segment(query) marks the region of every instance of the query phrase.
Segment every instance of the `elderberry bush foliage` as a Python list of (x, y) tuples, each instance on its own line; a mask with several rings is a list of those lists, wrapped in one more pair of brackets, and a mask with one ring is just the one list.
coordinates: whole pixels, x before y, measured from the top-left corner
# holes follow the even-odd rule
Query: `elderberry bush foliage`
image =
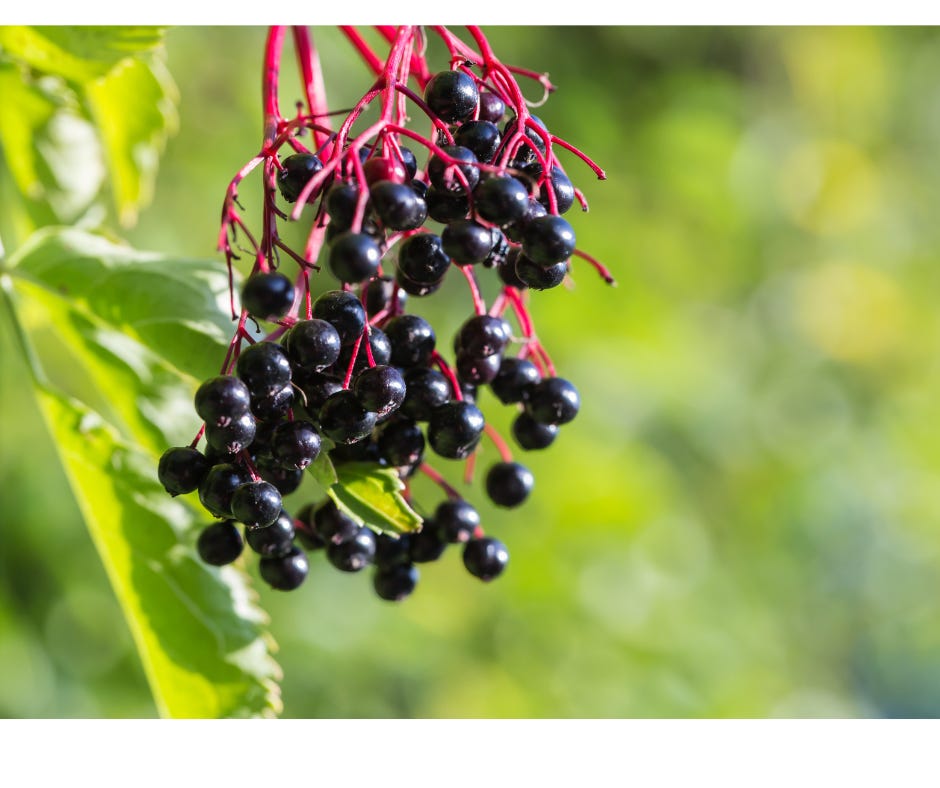
[[(334, 133), (300, 37), (297, 54), (307, 81), (308, 112), (290, 120), (279, 117), (275, 87), (284, 34), (274, 27), (268, 39), (264, 101), (268, 129), (264, 149), (231, 182), (224, 204), (220, 247), (230, 268), (246, 245), (255, 262), (240, 289), (236, 332), (218, 375), (202, 382), (194, 397), (195, 416), (203, 425), (191, 445), (169, 448), (160, 459), (159, 478), (170, 495), (195, 493), (212, 521), (197, 537), (197, 552), (206, 563), (220, 567), (255, 552), (260, 578), (275, 590), (294, 590), (304, 582), (315, 559), (349, 573), (370, 570), (374, 592), (383, 600), (400, 601), (416, 590), (420, 564), (438, 560), (454, 545), (468, 574), (487, 582), (501, 576), (510, 561), (506, 544), (486, 533), (477, 508), (434, 467), (463, 461), (493, 505), (513, 509), (524, 504), (535, 488), (535, 477), (492, 426), (478, 404), (482, 388), (513, 413), (512, 441), (520, 452), (547, 450), (581, 407), (576, 385), (558, 374), (536, 334), (529, 308), (530, 293), (558, 287), (570, 277), (576, 257), (613, 282), (604, 266), (577, 248), (575, 228), (564, 215), (575, 205), (588, 206), (554, 154), (564, 149), (603, 177), (600, 168), (529, 112), (513, 72), (495, 57), (480, 30), (468, 27), (475, 49), (444, 28), (434, 28), (451, 54), (450, 68), (432, 71), (417, 47), (419, 30), (404, 26), (385, 33), (391, 49), (380, 64), (359, 34), (347, 31), (348, 38), (375, 68), (375, 82)], [(470, 298), (458, 331), (444, 337), (422, 314), (421, 306), (450, 275), (465, 278)], [(238, 185), (251, 169), (261, 166), (264, 189), (262, 234), (251, 235), (237, 199)], [(310, 230), (304, 249), (293, 249), (281, 240), (277, 228), (285, 221), (306, 221)], [(441, 500), (414, 501), (411, 488), (415, 474), (424, 474), (441, 488)], [(326, 495), (286, 505), (309, 472)], [(380, 120), (356, 134), (361, 113), (373, 102), (380, 104)], [(483, 278), (490, 278), (499, 293), (488, 305), (480, 292)], [(419, 133), (412, 116), (421, 116), (429, 129)], [(322, 277), (330, 281), (321, 293), (311, 284)], [(532, 75), (549, 91), (547, 77)]]

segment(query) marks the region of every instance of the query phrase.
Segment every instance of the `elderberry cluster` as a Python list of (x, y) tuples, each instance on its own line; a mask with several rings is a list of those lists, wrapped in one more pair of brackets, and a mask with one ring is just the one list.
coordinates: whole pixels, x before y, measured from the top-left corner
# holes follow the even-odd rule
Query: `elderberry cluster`
[[(574, 419), (581, 405), (576, 387), (531, 353), (534, 340), (521, 299), (521, 291), (554, 288), (565, 279), (575, 247), (575, 232), (563, 216), (578, 196), (566, 174), (555, 164), (546, 172), (548, 130), (535, 116), (508, 157), (505, 140), (518, 139), (517, 117), (495, 93), (481, 90), (471, 75), (456, 69), (436, 74), (425, 84), (424, 101), (439, 130), (423, 170), (414, 152), (393, 135), (336, 153), (338, 163), (324, 174), (325, 162), (315, 153), (293, 153), (278, 162), (276, 185), (284, 202), (314, 204), (316, 225), (326, 234), (326, 268), (343, 285), (312, 300), (306, 276), (293, 280), (272, 266), (257, 266), (240, 291), (244, 317), (278, 326), (267, 338), (243, 346), (237, 335), (227, 373), (204, 381), (195, 395), (195, 411), (204, 424), (206, 448), (172, 447), (160, 459), (159, 480), (172, 496), (196, 491), (204, 508), (220, 520), (202, 530), (197, 546), (201, 558), (212, 565), (229, 564), (242, 554), (245, 541), (260, 558), (260, 576), (273, 588), (290, 591), (301, 584), (309, 572), (308, 552), (322, 550), (333, 567), (350, 573), (374, 566), (373, 583), (378, 597), (397, 601), (411, 594), (418, 580), (417, 564), (439, 559), (449, 544), (463, 544), (463, 563), (471, 574), (487, 582), (503, 573), (510, 557), (504, 543), (484, 534), (478, 511), (427, 465), (428, 452), (446, 460), (468, 460), (488, 432), (502, 457), (485, 471), (485, 490), (493, 504), (519, 507), (533, 490), (534, 475), (511, 457), (508, 446), (490, 428), (476, 403), (481, 386), (516, 411), (511, 434), (521, 450), (542, 450), (554, 443), (560, 427)], [(393, 469), (405, 483), (422, 470), (448, 493), (417, 532), (397, 536), (379, 532), (361, 523), (332, 498), (306, 504), (292, 516), (284, 509), (282, 497), (294, 492), (323, 451), (335, 466), (353, 462)], [(473, 293), (474, 309), (453, 337), (453, 365), (444, 360), (434, 329), (424, 317), (406, 310), (410, 300), (434, 294), (453, 267), (462, 268)], [(470, 270), (494, 269), (503, 289), (498, 304), (486, 310)], [(518, 316), (519, 332), (504, 316), (510, 308)], [(295, 317), (306, 301), (306, 320)]]

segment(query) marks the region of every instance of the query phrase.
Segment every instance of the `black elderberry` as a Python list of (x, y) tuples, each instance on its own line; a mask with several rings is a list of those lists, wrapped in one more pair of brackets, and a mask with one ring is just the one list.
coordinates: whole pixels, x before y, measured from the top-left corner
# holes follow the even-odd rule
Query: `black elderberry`
[(445, 501), (439, 504), (435, 512), (434, 519), (450, 543), (463, 543), (471, 539), (476, 529), (480, 526), (481, 522), (478, 512), (468, 501), (461, 499)]
[(463, 552), (463, 562), (469, 573), (484, 581), (490, 581), (502, 574), (509, 562), (509, 556), (508, 551), (503, 543), (495, 538), (485, 537), (477, 539), (472, 539), (466, 543)]
[(353, 539), (359, 531), (360, 526), (353, 518), (341, 511), (332, 499), (328, 499), (313, 511), (311, 524), (318, 535), (326, 542), (338, 543)]
[(363, 408), (376, 414), (377, 418), (381, 418), (398, 409), (404, 399), (406, 392), (406, 385), (401, 372), (395, 367), (384, 365), (378, 365), (364, 370), (355, 377), (352, 389)]
[(279, 556), (263, 557), (259, 562), (259, 571), (262, 578), (271, 587), (277, 590), (289, 591), (298, 588), (307, 577), (309, 570), (309, 562), (305, 553), (295, 545), (285, 556)]
[(392, 318), (384, 326), (384, 330), (391, 344), (391, 364), (398, 367), (427, 366), (436, 343), (436, 334), (428, 321), (418, 315), (406, 314)]
[(281, 317), (289, 311), (295, 296), (294, 283), (286, 276), (279, 272), (259, 272), (250, 277), (243, 286), (241, 297), (242, 306), (249, 314), (258, 319), (264, 319)]
[(507, 404), (522, 402), (537, 383), (541, 380), (541, 376), (536, 366), (529, 360), (510, 357), (503, 359), (499, 372), (490, 384), (491, 390), (502, 403)]
[(513, 508), (519, 506), (526, 500), (534, 485), (534, 476), (526, 467), (516, 462), (500, 462), (493, 465), (489, 470), (486, 476), (485, 485), (488, 496), (496, 505), (507, 508)]
[(376, 535), (376, 550), (374, 558), (375, 565), (382, 569), (411, 563), (410, 550), (411, 534), (404, 534), (396, 536), (384, 533)]
[(531, 391), (525, 406), (526, 411), (539, 423), (559, 425), (567, 423), (573, 420), (577, 414), (580, 406), (579, 394), (575, 386), (568, 380), (556, 377), (542, 379)]
[(353, 538), (342, 542), (332, 542), (326, 547), (327, 557), (331, 564), (342, 571), (349, 572), (356, 572), (360, 571), (373, 562), (376, 550), (376, 534), (366, 526), (362, 526), (357, 532)]
[(445, 223), (466, 217), (469, 210), (469, 201), (466, 194), (454, 194), (431, 186), (427, 192), (425, 200), (429, 217), (438, 222)]
[[(546, 151), (545, 142), (540, 133), (527, 124), (525, 128), (525, 136), (531, 144), (524, 143), (518, 147), (513, 163), (514, 166), (521, 167), (538, 160), (532, 146), (544, 155)], [(503, 139), (508, 140), (517, 130), (517, 119), (513, 118), (508, 121), (503, 130)], [(534, 115), (530, 115), (530, 120), (547, 132), (547, 128), (542, 120)]]
[(282, 509), (274, 522), (270, 526), (262, 528), (246, 528), (245, 539), (251, 549), (256, 553), (262, 556), (285, 556), (292, 550), (295, 533), (294, 522), (288, 513)]
[(312, 416), (318, 418), (319, 411), (328, 398), (335, 393), (343, 390), (343, 380), (335, 376), (326, 374), (319, 374), (311, 376), (300, 386), (304, 396), (305, 410)]
[(399, 247), (398, 270), (411, 281), (420, 284), (431, 284), (441, 280), (450, 265), (450, 259), (443, 249), (440, 237), (431, 233), (420, 233), (409, 237)]
[(425, 439), (422, 431), (415, 423), (406, 420), (392, 422), (383, 427), (376, 440), (379, 456), (392, 466), (398, 467), (415, 465), (421, 461), (425, 447)]
[(314, 504), (307, 504), (297, 512), (293, 522), (295, 531), (295, 538), (306, 550), (311, 551), (317, 550), (325, 548), (326, 544), (325, 540), (320, 536), (312, 525), (312, 521), (314, 508)]
[(388, 276), (372, 279), (365, 287), (365, 296), (364, 303), (369, 316), (373, 316), (382, 311), (393, 309), (393, 295), (397, 300), (396, 307), (399, 311), (403, 309), (407, 302), (408, 294), (396, 284), (393, 278)]
[(433, 410), (428, 423), (427, 439), (433, 450), (442, 457), (453, 459), (466, 459), (479, 442), (485, 423), (482, 412), (474, 404), (464, 401), (452, 401)]
[(320, 410), (319, 418), (322, 431), (335, 442), (345, 444), (362, 440), (370, 435), (376, 423), (376, 413), (366, 410), (352, 391), (345, 389), (332, 394), (324, 403)]
[(343, 182), (339, 182), (331, 186), (325, 197), (326, 209), (330, 217), (330, 226), (335, 228), (340, 232), (348, 229), (351, 225), (354, 217), (360, 191), (356, 184)]
[(435, 74), (425, 86), (424, 99), (431, 111), (446, 123), (459, 122), (471, 116), (478, 105), (480, 94), (474, 79), (462, 71), (446, 71)]
[(442, 191), (455, 194), (465, 194), (473, 191), (479, 181), (480, 174), (477, 166), (478, 160), (472, 151), (459, 145), (446, 145), (439, 148), (450, 160), (441, 157), (435, 154), (431, 158), (428, 165), (428, 176), (432, 186)]
[(445, 552), (448, 542), (446, 534), (432, 518), (425, 518), (420, 530), (411, 534), (410, 549), (410, 557), (413, 562), (426, 563), (438, 560)]
[(419, 579), (419, 570), (412, 564), (377, 569), (373, 577), (373, 586), (376, 593), (381, 599), (389, 601), (401, 601), (410, 595), (414, 590)]
[(278, 187), (284, 199), (290, 203), (296, 202), (305, 186), (309, 183), (310, 179), (324, 167), (322, 162), (316, 155), (299, 153), (288, 156), (281, 162), (282, 168), (277, 175)]
[(517, 179), (508, 175), (490, 177), (481, 181), (474, 192), (474, 206), (477, 213), (485, 220), (501, 226), (517, 221), (525, 216), (529, 203), (529, 193), (525, 186)]
[(158, 479), (168, 493), (174, 496), (191, 492), (197, 489), (208, 473), (211, 467), (211, 463), (202, 453), (191, 447), (174, 447), (165, 451), (160, 459), (158, 467)]
[(251, 413), (259, 420), (270, 422), (279, 420), (286, 415), (293, 405), (295, 396), (293, 387), (290, 383), (283, 388), (262, 397), (252, 397)]
[(313, 424), (305, 421), (297, 420), (280, 424), (276, 429), (273, 436), (271, 446), (271, 452), (274, 458), (283, 468), (290, 469), (303, 470), (317, 458), (321, 449), (321, 439)]
[(314, 302), (312, 309), (312, 316), (326, 321), (332, 324), (339, 334), (342, 345), (346, 345), (354, 343), (364, 331), (366, 324), (366, 314), (361, 302), (353, 293), (340, 290), (333, 290), (322, 294)]
[(289, 385), (291, 381), (291, 370), (288, 358), (282, 347), (274, 342), (262, 341), (241, 349), (236, 366), (238, 376), (247, 386), (253, 399), (271, 395)]
[(195, 408), (198, 415), (205, 423), (223, 426), (249, 411), (250, 403), (250, 393), (246, 385), (235, 376), (219, 376), (207, 380), (200, 385), (195, 396)]
[(251, 445), (255, 437), (257, 426), (254, 416), (249, 412), (241, 416), (224, 426), (217, 426), (213, 424), (206, 424), (205, 436), (207, 443), (214, 449), (222, 454), (236, 454)]
[(493, 249), (496, 239), (490, 229), (472, 220), (460, 219), (451, 222), (446, 225), (441, 235), (441, 239), (443, 251), (456, 263), (460, 265), (466, 265), (482, 262)]
[(400, 409), (400, 413), (417, 421), (427, 421), (435, 408), (449, 401), (452, 393), (450, 385), (446, 377), (439, 371), (425, 367), (416, 367), (405, 371), (406, 395)]
[(402, 163), (405, 168), (407, 177), (409, 181), (415, 177), (418, 165), (415, 154), (406, 146), (399, 146), (399, 150), (401, 154), (401, 159)]
[(282, 507), (282, 500), (281, 495), (275, 486), (267, 482), (259, 480), (246, 483), (238, 487), (234, 492), (231, 499), (231, 510), (234, 518), (251, 528), (263, 528), (271, 525), (279, 515)]
[(469, 149), (476, 157), (478, 161), (486, 163), (491, 162), (499, 147), (501, 140), (501, 136), (498, 128), (495, 123), (485, 120), (464, 122), (457, 130), (454, 136), (455, 143), (459, 146)]
[(298, 489), (304, 478), (304, 471), (296, 469), (285, 469), (271, 460), (259, 458), (256, 463), (256, 470), (263, 480), (272, 484), (282, 496), (288, 495)]
[(371, 203), (376, 213), (386, 228), (401, 231), (415, 229), (421, 226), (427, 217), (427, 205), (414, 191), (409, 185), (388, 180), (383, 180), (372, 185), (370, 189)]
[(337, 236), (329, 246), (328, 265), (332, 274), (343, 283), (354, 284), (374, 276), (378, 269), (382, 255), (381, 251), (375, 241), (367, 235), (361, 233), (345, 232)]
[(537, 290), (551, 289), (558, 286), (563, 282), (568, 271), (568, 263), (564, 261), (545, 267), (531, 260), (523, 254), (519, 254), (515, 261), (515, 274), (522, 286)]
[(203, 506), (214, 516), (228, 518), (232, 516), (231, 507), (232, 497), (237, 488), (251, 479), (247, 471), (236, 465), (225, 463), (213, 466), (199, 487), (199, 499)]
[[(377, 365), (389, 364), (391, 356), (391, 344), (385, 332), (378, 328), (370, 327), (369, 331), (368, 346), (371, 351), (373, 361)], [(355, 344), (345, 347), (334, 367), (335, 372), (344, 377), (352, 359), (352, 354)], [(369, 367), (369, 358), (365, 341), (361, 341), (356, 352), (356, 359), (353, 369), (355, 374), (360, 372)]]
[(214, 566), (221, 566), (229, 564), (235, 561), (243, 551), (243, 541), (240, 531), (233, 520), (224, 520), (209, 525), (201, 531), (197, 541), (197, 552), (203, 561)]
[(410, 295), (417, 297), (424, 297), (433, 293), (439, 290), (445, 278), (443, 278), (427, 283), (419, 283), (412, 280), (403, 274), (401, 270), (396, 270), (396, 282), (398, 286)]
[(481, 356), (463, 352), (456, 355), (455, 365), (457, 376), (459, 381), (468, 383), (476, 386), (488, 383), (493, 380), (498, 373), (502, 359), (500, 355)]
[(523, 239), (523, 234), (529, 222), (548, 213), (545, 207), (539, 201), (530, 198), (525, 215), (511, 224), (503, 228), (504, 233), (508, 239), (516, 243), (521, 243)]
[(547, 267), (567, 260), (575, 250), (576, 240), (574, 230), (563, 217), (552, 215), (533, 218), (524, 228), (522, 247), (524, 255), (537, 264)]
[[(555, 197), (557, 213), (562, 215), (569, 210), (575, 202), (576, 196), (574, 187), (567, 174), (557, 167), (553, 167), (549, 181)], [(546, 208), (550, 208), (550, 202), (546, 192), (546, 186), (543, 182), (539, 188), (539, 202)]]
[(482, 265), (487, 268), (492, 268), (497, 267), (506, 261), (512, 249), (502, 231), (497, 228), (490, 228), (493, 234), (494, 242), (493, 248), (487, 256), (482, 262)]
[(511, 328), (505, 319), (491, 315), (485, 314), (472, 316), (461, 327), (457, 335), (457, 340), (460, 351), (469, 355), (483, 357), (501, 353), (505, 349), (511, 338)]
[(332, 365), (339, 357), (341, 346), (340, 335), (333, 325), (325, 320), (315, 318), (300, 321), (293, 326), (287, 334), (286, 348), (290, 360), (304, 369), (312, 371), (320, 371)]
[(512, 434), (519, 446), (526, 450), (537, 450), (544, 449), (551, 445), (557, 436), (559, 429), (557, 425), (543, 424), (535, 420), (527, 413), (523, 411), (517, 415), (512, 424)]
[(487, 91), (480, 91), (479, 104), (480, 108), (479, 115), (480, 120), (496, 123), (502, 120), (506, 110), (506, 106), (502, 99), (494, 93)]

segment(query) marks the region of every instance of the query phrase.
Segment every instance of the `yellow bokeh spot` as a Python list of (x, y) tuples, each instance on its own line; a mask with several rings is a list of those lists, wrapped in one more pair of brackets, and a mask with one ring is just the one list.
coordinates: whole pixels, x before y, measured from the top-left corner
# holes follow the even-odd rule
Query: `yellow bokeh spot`
[(784, 158), (778, 177), (778, 191), (786, 212), (801, 227), (817, 234), (836, 235), (858, 229), (876, 214), (879, 189), (877, 173), (869, 158), (859, 148), (840, 141), (808, 142), (796, 148)]
[(800, 328), (821, 351), (838, 360), (856, 363), (880, 362), (892, 354), (903, 343), (906, 320), (905, 296), (894, 279), (881, 271), (861, 265), (842, 262), (829, 262), (807, 274), (797, 288), (796, 317)]

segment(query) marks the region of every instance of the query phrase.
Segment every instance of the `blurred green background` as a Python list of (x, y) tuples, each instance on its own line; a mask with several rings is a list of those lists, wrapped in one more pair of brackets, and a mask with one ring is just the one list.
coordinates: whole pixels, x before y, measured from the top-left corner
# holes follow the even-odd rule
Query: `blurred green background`
[[(581, 247), (605, 261), (619, 280), (615, 289), (575, 262), (576, 287), (534, 294), (532, 312), (560, 374), (580, 386), (584, 408), (551, 449), (522, 457), (536, 475), (536, 492), (522, 509), (507, 513), (488, 506), (478, 486), (467, 494), (481, 509), (486, 529), (508, 543), (512, 563), (503, 578), (486, 586), (464, 572), (457, 549), (423, 568), (416, 594), (398, 606), (377, 600), (366, 576), (339, 574), (317, 556), (306, 585), (291, 595), (260, 589), (283, 666), (284, 717), (688, 717), (937, 716), (940, 712), (940, 346), (940, 79), (940, 31), (935, 29), (484, 28), (504, 61), (549, 72), (559, 90), (537, 112), (554, 132), (589, 152), (609, 173), (605, 183), (564, 152), (561, 160), (590, 201), (590, 213), (572, 217)], [(132, 642), (5, 334), (0, 369), (0, 715), (8, 717), (137, 717), (156, 713)], [(168, 62), (181, 94), (181, 127), (161, 165), (154, 202), (127, 236), (138, 247), (213, 259), (220, 203), (229, 177), (259, 148), (261, 28), (176, 28), (168, 34)], [(315, 28), (334, 107), (348, 106), (367, 86), (368, 74), (336, 31)], [(465, 286), (454, 278), (420, 307), (447, 337), (470, 312)], [(486, 394), (483, 411), (505, 431), (512, 415)], [(282, 105), (299, 96), (293, 72), (285, 75)], [(417, 499), (432, 509), (440, 496), (419, 484)]]

